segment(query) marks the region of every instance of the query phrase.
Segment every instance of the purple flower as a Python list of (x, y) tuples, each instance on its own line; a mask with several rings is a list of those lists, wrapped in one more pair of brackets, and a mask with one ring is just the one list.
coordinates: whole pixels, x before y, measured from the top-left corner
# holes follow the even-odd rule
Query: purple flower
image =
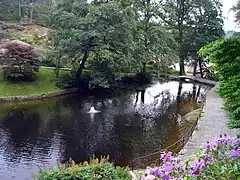
[(218, 157), (219, 160), (223, 160), (224, 158), (223, 154), (219, 154)]
[(159, 167), (154, 167), (156, 168), (152, 168), (150, 171), (150, 174), (153, 175), (160, 177), (162, 176), (162, 169)]
[(161, 152), (160, 155), (160, 160), (162, 160), (166, 155), (166, 153), (165, 152)]
[(200, 169), (201, 169), (206, 166), (206, 164), (204, 160), (201, 160), (198, 165)]
[(184, 170), (185, 164), (184, 162), (180, 162), (174, 165), (176, 166), (173, 167), (178, 168), (182, 168), (180, 169)]
[(160, 159), (163, 163), (167, 163), (165, 162), (169, 161), (173, 158), (172, 153), (173, 152), (169, 152), (167, 153), (163, 152), (164, 153), (161, 153), (160, 157), (161, 155)]
[(239, 148), (240, 146), (240, 137), (239, 139), (235, 139), (235, 140), (231, 142), (231, 146), (235, 149)]
[(240, 158), (240, 149), (236, 150), (232, 150), (231, 153), (231, 157), (235, 160), (239, 158)]
[(203, 144), (202, 147), (204, 149), (208, 149), (212, 150), (213, 149), (217, 149), (218, 145), (218, 142), (216, 141), (211, 141), (213, 142), (208, 142)]
[(163, 167), (165, 168), (163, 169), (167, 172), (172, 172), (174, 168), (174, 167), (171, 162), (166, 162)]
[(197, 169), (193, 171), (191, 175), (192, 176), (196, 176), (200, 174), (200, 171)]
[(165, 179), (166, 180), (171, 180), (171, 178), (170, 174), (166, 174)]
[[(163, 180), (178, 180), (183, 179), (189, 174), (189, 170), (191, 176), (198, 176), (201, 178), (205, 177), (206, 179), (209, 175), (209, 169), (208, 165), (212, 165), (221, 161), (222, 163), (228, 162), (233, 159), (237, 161), (240, 157), (240, 139), (230, 137), (225, 135), (210, 142), (208, 142), (202, 145), (203, 151), (200, 155), (196, 161), (194, 161), (190, 169), (188, 163), (181, 161), (173, 156), (171, 152), (165, 153), (166, 152), (161, 153), (160, 161), (161, 160), (163, 164), (159, 167), (151, 168), (147, 168), (146, 173), (147, 178), (152, 178), (156, 179), (159, 178)], [(145, 178), (141, 180), (147, 180), (145, 176)]]

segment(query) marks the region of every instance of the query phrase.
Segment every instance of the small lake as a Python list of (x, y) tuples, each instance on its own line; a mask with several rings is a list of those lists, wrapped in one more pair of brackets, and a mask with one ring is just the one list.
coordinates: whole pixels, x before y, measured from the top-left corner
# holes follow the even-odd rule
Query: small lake
[[(0, 104), (0, 179), (5, 180), (12, 179), (23, 180), (32, 179), (32, 175), (39, 171), (39, 169), (55, 166), (60, 162), (64, 163), (71, 158), (77, 162), (88, 160), (94, 155), (98, 156), (103, 155), (110, 155), (112, 161), (117, 165), (130, 165), (133, 159), (156, 151), (170, 145), (179, 139), (188, 129), (191, 124), (185, 122), (179, 123), (177, 119), (178, 114), (184, 115), (200, 106), (197, 102), (197, 98), (203, 98), (209, 88), (208, 86), (184, 82), (171, 81), (163, 83), (156, 82), (148, 86), (139, 88), (138, 90), (124, 90), (113, 92), (110, 94), (100, 94), (76, 95), (46, 100), (13, 104)], [(97, 114), (87, 114), (92, 105), (96, 109), (102, 111)]]

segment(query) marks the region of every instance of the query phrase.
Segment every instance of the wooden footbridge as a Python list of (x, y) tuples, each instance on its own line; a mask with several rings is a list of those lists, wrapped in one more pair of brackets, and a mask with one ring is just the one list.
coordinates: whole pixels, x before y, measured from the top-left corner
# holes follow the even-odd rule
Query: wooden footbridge
[(200, 78), (193, 76), (188, 75), (182, 76), (176, 76), (170, 75), (169, 78), (173, 80), (181, 80), (185, 81), (188, 80), (192, 81), (206, 84), (213, 85), (215, 86), (217, 82), (215, 81), (209, 80), (204, 78)]

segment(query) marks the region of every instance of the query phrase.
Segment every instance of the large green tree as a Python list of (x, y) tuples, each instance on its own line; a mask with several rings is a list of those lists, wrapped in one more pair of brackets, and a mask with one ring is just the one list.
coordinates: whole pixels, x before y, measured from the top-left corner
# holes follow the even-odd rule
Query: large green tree
[(233, 6), (233, 10), (236, 14), (235, 15), (235, 19), (239, 26), (240, 24), (240, 0), (238, 0), (236, 4), (236, 5)]
[(178, 50), (179, 61), (180, 71), (180, 75), (185, 74), (184, 61), (187, 57), (187, 54), (188, 44), (186, 40), (187, 34), (188, 34), (187, 29), (189, 22), (189, 20), (190, 22), (192, 17), (189, 15), (191, 15), (192, 1), (194, 0), (167, 0), (164, 4), (163, 12), (161, 17), (170, 29), (174, 32), (175, 38), (179, 45)]
[(20, 0), (10, 0), (12, 1), (4, 0), (0, 0), (0, 20), (15, 20), (20, 18), (22, 14), (22, 12), (20, 11), (22, 11), (21, 7), (22, 5), (22, 1)]
[(58, 6), (54, 16), (53, 22), (55, 30), (53, 41), (54, 39), (55, 53), (57, 54), (57, 58), (64, 58), (68, 60), (72, 60), (79, 63), (76, 75), (77, 79), (82, 79), (82, 72), (85, 67), (88, 60), (97, 62), (96, 66), (98, 67), (96, 70), (99, 70), (99, 67), (105, 67), (102, 73), (107, 73), (106, 66), (114, 65), (115, 74), (121, 66), (131, 57), (132, 31), (132, 12), (127, 8), (121, 10), (121, 3), (117, 1), (98, 1), (96, 0), (89, 4), (86, 0), (64, 0)]
[(189, 53), (188, 53), (194, 65), (194, 70), (193, 74), (195, 77), (196, 73), (197, 65), (199, 65), (199, 66), (202, 78), (203, 77), (202, 68), (203, 59), (197, 55), (200, 48), (210, 43), (223, 37), (225, 33), (224, 34), (223, 25), (223, 20), (221, 8), (222, 6), (220, 2), (219, 1), (207, 0), (202, 0), (200, 1), (195, 1), (195, 5), (193, 11), (194, 13), (195, 11), (194, 17), (195, 15), (194, 21), (191, 25), (190, 23), (189, 35), (190, 39), (188, 39), (189, 45)]
[[(195, 69), (198, 62), (201, 68), (202, 60), (197, 57), (198, 50), (203, 46), (217, 39), (223, 35), (223, 22), (221, 12), (221, 5), (218, 0), (167, 0), (163, 1), (147, 0), (95, 0), (90, 3), (85, 0), (63, 0), (57, 6), (52, 20), (54, 32), (53, 35), (53, 46), (55, 57), (58, 61), (63, 61), (63, 64), (69, 63), (77, 65), (76, 78), (81, 80), (83, 70), (86, 66), (97, 77), (104, 77), (111, 80), (117, 77), (120, 72), (125, 72), (126, 69), (138, 72), (146, 73), (147, 63), (152, 62), (167, 66), (171, 65), (173, 59), (178, 60), (180, 67), (180, 74), (185, 74), (184, 65), (189, 60), (194, 61)], [(97, 81), (103, 83), (103, 78)]]
[(135, 57), (140, 63), (143, 73), (146, 73), (146, 66), (148, 62), (154, 62), (162, 65), (164, 61), (166, 66), (171, 64), (172, 60), (176, 58), (174, 50), (174, 47), (176, 47), (176, 43), (174, 41), (172, 34), (164, 25), (161, 21), (160, 17), (161, 11), (162, 5), (163, 7), (162, 1), (148, 0), (134, 0), (133, 7), (136, 13), (136, 26), (135, 39), (134, 39), (136, 47), (135, 50)]
[(217, 0), (166, 0), (164, 4), (163, 11), (161, 18), (171, 30), (174, 33), (176, 41), (179, 43), (178, 53), (179, 57), (180, 75), (185, 74), (185, 70), (184, 66), (187, 60), (192, 58), (196, 59), (198, 50), (204, 45), (215, 40), (223, 35), (223, 22), (221, 14), (221, 3)]
[(61, 0), (42, 0), (35, 3), (34, 2), (33, 8), (34, 14), (33, 12), (33, 17), (36, 21), (37, 24), (45, 26), (50, 26), (51, 24), (51, 19), (54, 11), (57, 5), (60, 1)]
[(208, 59), (215, 64), (215, 68), (219, 75), (219, 78), (221, 82), (221, 86), (219, 90), (220, 95), (224, 98), (225, 102), (225, 106), (229, 113), (231, 117), (231, 121), (230, 125), (235, 128), (240, 128), (240, 75), (239, 71), (240, 63), (240, 53), (239, 49), (240, 45), (240, 37), (232, 37), (217, 41), (206, 46), (200, 50), (200, 55)]

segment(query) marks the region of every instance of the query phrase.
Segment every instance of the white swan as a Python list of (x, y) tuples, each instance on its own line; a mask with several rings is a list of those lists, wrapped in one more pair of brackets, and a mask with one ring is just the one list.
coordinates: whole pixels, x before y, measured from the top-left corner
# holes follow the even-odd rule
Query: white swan
[(93, 105), (88, 113), (95, 114), (96, 113), (100, 113), (100, 111), (96, 110), (95, 109)]

